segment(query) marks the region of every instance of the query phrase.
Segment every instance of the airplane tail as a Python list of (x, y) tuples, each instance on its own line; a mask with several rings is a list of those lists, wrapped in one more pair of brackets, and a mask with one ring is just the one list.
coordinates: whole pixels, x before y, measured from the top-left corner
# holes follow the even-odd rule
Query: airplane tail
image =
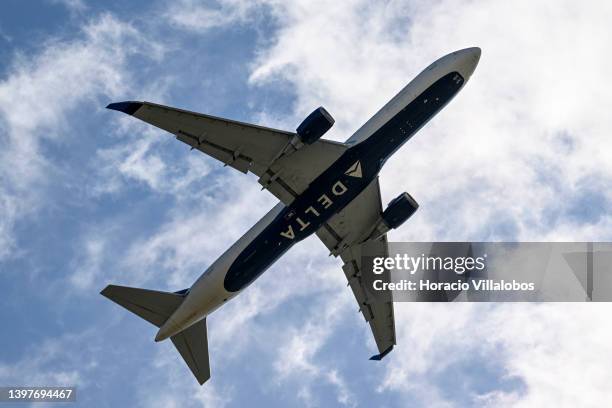
[[(162, 326), (184, 300), (186, 290), (174, 293), (112, 285), (108, 285), (101, 293), (102, 295), (158, 327)], [(206, 318), (170, 338), (173, 343), (200, 384), (206, 382), (210, 377), (210, 371), (208, 351)]]

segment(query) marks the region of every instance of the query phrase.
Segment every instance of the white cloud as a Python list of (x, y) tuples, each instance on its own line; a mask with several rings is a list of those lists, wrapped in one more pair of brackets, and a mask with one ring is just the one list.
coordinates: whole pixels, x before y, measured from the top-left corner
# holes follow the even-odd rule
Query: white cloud
[[(523, 407), (540, 406), (599, 406), (609, 398), (609, 391), (606, 385), (611, 379), (605, 360), (612, 352), (612, 347), (606, 340), (612, 336), (612, 331), (606, 323), (611, 309), (604, 305), (580, 304), (552, 304), (510, 304), (498, 305), (466, 304), (401, 304), (396, 307), (398, 335), (401, 343), (394, 352), (387, 375), (381, 382), (380, 392), (398, 391), (408, 397), (417, 397), (424, 402), (428, 400), (431, 389), (425, 395), (420, 388), (434, 386), (433, 393), (442, 391), (433, 379), (436, 375), (472, 377), (483, 363), (493, 362), (503, 368), (506, 379), (516, 379), (524, 383), (523, 391), (500, 389), (483, 393), (473, 391), (472, 400), (474, 405)], [(474, 368), (463, 371), (453, 367), (458, 361)], [(458, 405), (442, 397), (440, 404)]]
[(130, 55), (145, 52), (152, 57), (158, 57), (163, 50), (157, 44), (143, 42), (135, 28), (109, 15), (103, 15), (84, 26), (80, 38), (72, 41), (49, 40), (34, 57), (17, 56), (0, 86), (0, 136), (3, 146), (0, 156), (0, 211), (3, 215), (0, 219), (0, 259), (13, 255), (16, 248), (13, 233), (15, 223), (39, 209), (44, 199), (41, 195), (42, 189), (50, 183), (56, 164), (49, 161), (43, 152), (46, 143), (59, 143), (68, 139), (70, 115), (80, 106), (101, 96), (112, 96), (121, 94), (129, 83), (125, 65)]
[(132, 180), (143, 183), (153, 190), (160, 191), (167, 171), (167, 165), (156, 152), (152, 152), (150, 147), (158, 145), (154, 139), (145, 137), (141, 133), (154, 133), (149, 130), (138, 134), (141, 140), (116, 144), (111, 147), (97, 150), (96, 159), (98, 176), (92, 181), (91, 192), (94, 196), (118, 192), (124, 185), (124, 180)]
[(9, 362), (0, 362), (0, 383), (9, 385), (36, 386), (73, 386), (80, 387), (89, 384), (90, 380), (87, 375), (91, 370), (97, 366), (97, 360), (90, 354), (91, 349), (82, 345), (91, 345), (93, 337), (91, 331), (85, 331), (81, 333), (67, 333), (59, 337), (49, 338), (36, 343), (31, 342), (20, 360)]
[(186, 407), (222, 408), (226, 406), (232, 401), (233, 391), (229, 388), (219, 387), (211, 381), (207, 382), (205, 386), (200, 386), (193, 378), (189, 378), (189, 371), (187, 367), (171, 344), (165, 343), (163, 347), (159, 347), (150, 367), (151, 369), (138, 380), (139, 386), (137, 390), (139, 406), (148, 407), (167, 407), (171, 408)]
[(96, 278), (101, 272), (101, 267), (104, 257), (109, 254), (105, 251), (105, 246), (106, 244), (103, 238), (91, 236), (81, 245), (83, 245), (82, 252), (79, 250), (80, 257), (78, 262), (74, 262), (73, 265), (74, 272), (70, 278), (70, 282), (78, 289), (90, 289), (94, 283)]
[(164, 18), (171, 24), (182, 29), (198, 32), (204, 32), (214, 28), (226, 26), (238, 22), (244, 22), (248, 20), (256, 10), (258, 3), (241, 0), (227, 0), (221, 1), (213, 6), (206, 5), (200, 2), (192, 0), (181, 0), (172, 3), (168, 9), (164, 14)]
[[(321, 404), (312, 389), (316, 385), (327, 383), (335, 388), (337, 402), (346, 406), (356, 406), (355, 398), (348, 386), (343, 375), (322, 359), (317, 356), (323, 346), (328, 342), (339, 322), (351, 308), (353, 300), (346, 296), (339, 296), (335, 293), (330, 292), (320, 301), (316, 303), (316, 311), (299, 325), (291, 326), (287, 328), (289, 335), (282, 338), (282, 342), (279, 346), (279, 352), (275, 364), (275, 369), (278, 374), (278, 382), (298, 379), (300, 391), (298, 395), (307, 406), (317, 406)], [(338, 291), (345, 285), (339, 285), (333, 290)], [(314, 297), (316, 293), (309, 295)]]
[(205, 159), (199, 152), (189, 153), (188, 145), (180, 145), (180, 159), (165, 151), (171, 143), (179, 143), (168, 134), (160, 131), (149, 125), (136, 121), (131, 117), (127, 118), (132, 125), (126, 125), (121, 117), (118, 122), (117, 136), (121, 138), (118, 142), (107, 148), (97, 149), (94, 160), (95, 176), (87, 187), (90, 194), (95, 197), (105, 194), (118, 194), (131, 182), (141, 183), (149, 189), (158, 193), (173, 194), (180, 200), (188, 189), (192, 188), (193, 184), (204, 179), (215, 167), (212, 159)]
[(80, 0), (50, 0), (51, 3), (60, 4), (66, 7), (70, 12), (75, 13), (79, 13), (85, 11), (88, 7), (85, 2), (86, 1)]

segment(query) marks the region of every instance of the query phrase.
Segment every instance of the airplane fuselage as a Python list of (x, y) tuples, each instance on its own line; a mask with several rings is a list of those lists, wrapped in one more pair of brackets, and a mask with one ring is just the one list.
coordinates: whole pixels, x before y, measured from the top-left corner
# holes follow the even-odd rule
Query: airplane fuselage
[(457, 94), (471, 74), (479, 56), (467, 49), (448, 55), (433, 63), (412, 81), (348, 140), (349, 148), (288, 205), (278, 204), (204, 272), (190, 289), (185, 300), (159, 331), (156, 340), (162, 340), (177, 333), (206, 316), (236, 295), (258, 277), (295, 244), (321, 228), (327, 220), (339, 212), (361, 193), (377, 176), (386, 160), (424, 125)]

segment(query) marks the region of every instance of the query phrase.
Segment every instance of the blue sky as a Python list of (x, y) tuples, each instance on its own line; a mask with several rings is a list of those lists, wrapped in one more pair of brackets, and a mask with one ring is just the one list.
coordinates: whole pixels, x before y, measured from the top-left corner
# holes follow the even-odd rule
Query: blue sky
[(0, 336), (0, 384), (40, 385), (73, 384), (79, 388), (79, 406), (443, 406), (595, 406), (608, 401), (610, 335), (607, 305), (397, 305), (398, 347), (380, 364), (366, 360), (376, 350), (336, 261), (314, 237), (297, 246), (246, 291), (208, 319), (212, 380), (199, 388), (169, 342), (154, 344), (155, 328), (97, 295), (108, 282), (162, 290), (182, 290), (276, 203), (273, 197), (259, 189), (255, 178), (229, 169), (175, 141), (171, 136), (103, 107), (116, 100), (146, 100), (291, 130), (314, 108), (323, 104), (338, 121), (328, 137), (343, 141), (426, 65), (449, 51), (479, 45), (484, 51), (478, 70), (461, 94), (389, 162), (380, 177), (384, 203), (403, 191), (411, 192), (422, 206), (410, 222), (390, 235), (392, 240), (612, 240), (612, 172), (608, 78), (612, 63), (608, 50), (612, 9), (606, 2), (488, 2), (482, 5), (458, 0), (367, 2), (245, 1), (195, 2), (50, 0), (35, 2), (6, 1), (0, 19), (0, 252), (0, 317), (6, 328)]

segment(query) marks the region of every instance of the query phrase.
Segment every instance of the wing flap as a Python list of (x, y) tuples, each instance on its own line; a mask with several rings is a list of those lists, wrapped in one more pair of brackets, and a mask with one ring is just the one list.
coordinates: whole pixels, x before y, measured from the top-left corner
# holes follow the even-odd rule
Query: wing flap
[(267, 168), (290, 141), (294, 134), (289, 132), (245, 123), (151, 103), (145, 102), (132, 115), (137, 118), (176, 135), (179, 140), (212, 156), (233, 167), (232, 163), (237, 158), (241, 158), (248, 163), (257, 164), (259, 168)]
[(121, 102), (108, 105), (107, 108), (123, 112), (173, 134), (180, 141), (202, 152), (243, 173), (251, 172), (259, 177), (259, 183), (287, 205), (307, 188), (309, 184), (345, 152), (348, 147), (341, 143), (321, 139), (310, 145), (304, 145), (296, 150), (294, 145), (296, 137), (295, 133), (212, 116), (147, 102)]
[[(376, 179), (352, 202), (317, 231), (317, 235), (334, 256), (340, 256), (344, 263), (343, 270), (363, 316), (370, 326), (379, 352), (373, 359), (380, 359), (390, 352), (396, 343), (393, 301), (383, 302), (370, 299), (363, 280), (361, 269), (362, 243), (364, 239), (370, 235), (382, 212), (378, 179)], [(372, 249), (379, 256), (388, 256), (388, 245), (385, 235), (375, 242)]]
[[(384, 354), (385, 351), (396, 344), (394, 314), (393, 302), (383, 302), (369, 298), (362, 275), (361, 268), (362, 244), (356, 244), (339, 254), (344, 262), (343, 269), (347, 278), (364, 319), (369, 323), (371, 329), (378, 349), (380, 354)], [(383, 236), (380, 240), (375, 242), (376, 247), (369, 249), (377, 254), (376, 256), (388, 256), (388, 248), (386, 237)], [(382, 276), (382, 280), (388, 280), (388, 277)]]
[(367, 294), (364, 290), (359, 268), (356, 263), (356, 261), (352, 261), (343, 265), (343, 269), (347, 278), (349, 285), (353, 292), (355, 298), (358, 302), (360, 311), (363, 315), (366, 321), (369, 322), (374, 318), (374, 314), (367, 297)]
[(234, 151), (205, 140), (182, 130), (176, 135), (176, 139), (193, 147), (191, 149), (196, 149), (232, 167), (245, 174), (250, 170), (255, 170), (250, 168), (254, 163), (253, 159), (250, 157), (240, 153), (238, 149)]

